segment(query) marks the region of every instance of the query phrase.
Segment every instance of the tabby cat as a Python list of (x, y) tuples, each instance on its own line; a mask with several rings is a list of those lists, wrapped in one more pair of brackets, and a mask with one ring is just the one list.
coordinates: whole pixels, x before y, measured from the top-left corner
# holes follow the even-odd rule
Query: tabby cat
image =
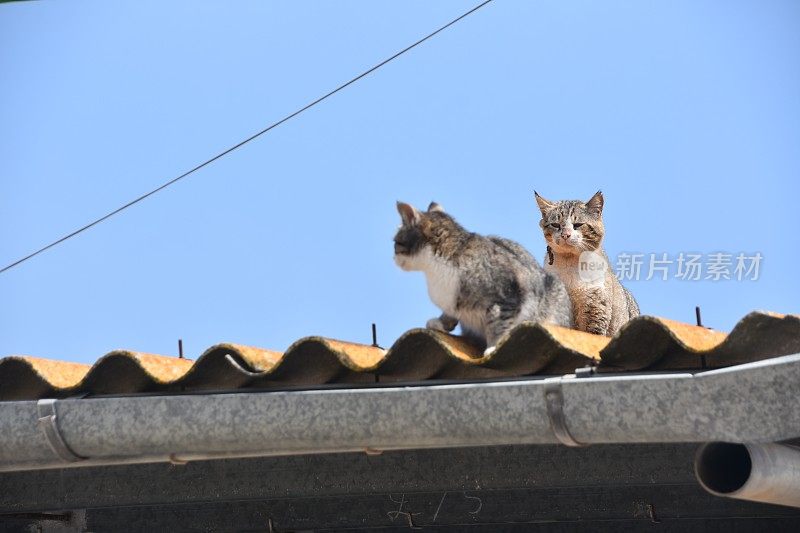
[(483, 346), (487, 355), (492, 353), (498, 340), (507, 332), (522, 321), (548, 322), (569, 327), (573, 324), (572, 309), (565, 286), (555, 275), (547, 273), (525, 249), (515, 242), (499, 237), (483, 236), (467, 231), (436, 203), (431, 203), (425, 213), (406, 203), (398, 202), (397, 206), (402, 222), (394, 238), (394, 258), (397, 265), (405, 271), (422, 271), (426, 275), (429, 297), (442, 311), (441, 316), (427, 321), (427, 328), (449, 332), (460, 322), (463, 334), (471, 337)]
[(602, 216), (604, 201), (602, 194), (599, 190), (587, 203), (576, 200), (552, 202), (545, 199), (535, 192), (535, 197), (542, 216), (540, 224), (548, 245), (544, 270), (557, 275), (564, 282), (572, 302), (576, 326), (579, 330), (602, 335), (612, 336), (630, 319), (639, 315), (639, 308), (631, 293), (623, 287), (609, 266), (609, 260), (602, 246), (604, 231)]

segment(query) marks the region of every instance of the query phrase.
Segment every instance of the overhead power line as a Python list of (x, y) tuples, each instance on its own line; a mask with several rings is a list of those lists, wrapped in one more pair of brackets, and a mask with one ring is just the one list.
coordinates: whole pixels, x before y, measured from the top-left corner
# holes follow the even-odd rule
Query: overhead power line
[(173, 179), (113, 210), (99, 218), (21, 258), (0, 269), (0, 274), (29, 260), (47, 250), (93, 227), (136, 204), (157, 193), (243, 146), (318, 104), (368, 75), (421, 44), (485, 6), (494, 0), (486, 0), (471, 9), (391, 56), (361, 73), (329, 92), (301, 108), (289, 114), (240, 142), (228, 148)]

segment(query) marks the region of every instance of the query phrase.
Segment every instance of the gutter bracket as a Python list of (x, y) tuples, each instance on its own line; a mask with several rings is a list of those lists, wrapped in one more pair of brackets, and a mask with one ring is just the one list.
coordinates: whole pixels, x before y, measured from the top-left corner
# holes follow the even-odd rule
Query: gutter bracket
[(48, 443), (53, 452), (66, 462), (77, 462), (86, 459), (86, 458), (76, 454), (67, 444), (59, 429), (57, 416), (55, 406), (57, 400), (53, 399), (41, 399), (37, 401), (38, 416), (38, 424)]
[(544, 379), (545, 387), (544, 392), (546, 409), (550, 425), (556, 438), (563, 444), (570, 447), (581, 447), (586, 445), (576, 440), (571, 434), (567, 426), (564, 411), (564, 401), (562, 389), (562, 377)]

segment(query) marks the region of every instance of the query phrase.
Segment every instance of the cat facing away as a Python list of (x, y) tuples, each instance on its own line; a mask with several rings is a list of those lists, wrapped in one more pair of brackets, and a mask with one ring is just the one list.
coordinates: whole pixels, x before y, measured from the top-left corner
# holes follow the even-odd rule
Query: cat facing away
[(486, 347), (484, 353), (488, 355), (494, 352), (497, 341), (508, 331), (523, 321), (547, 322), (567, 327), (573, 327), (572, 308), (565, 286), (555, 275), (545, 272), (525, 249), (515, 242), (495, 236), (483, 236), (466, 230), (438, 204), (432, 202), (425, 213), (406, 203), (398, 202), (397, 206), (402, 222), (394, 238), (394, 260), (401, 269), (408, 271), (423, 271), (426, 277), (429, 296), (435, 305), (443, 311), (440, 317), (428, 320), (426, 327), (450, 333), (460, 322), (463, 334)]
[[(612, 336), (630, 319), (639, 315), (639, 307), (630, 292), (622, 286), (610, 267), (608, 258), (602, 246), (604, 231), (602, 216), (604, 201), (602, 194), (599, 190), (587, 203), (577, 200), (550, 202), (534, 192), (542, 217), (540, 225), (548, 245), (544, 269), (549, 272), (557, 275), (565, 284), (573, 305), (574, 316), (577, 329), (591, 333)], [(596, 270), (590, 272), (590, 267)]]

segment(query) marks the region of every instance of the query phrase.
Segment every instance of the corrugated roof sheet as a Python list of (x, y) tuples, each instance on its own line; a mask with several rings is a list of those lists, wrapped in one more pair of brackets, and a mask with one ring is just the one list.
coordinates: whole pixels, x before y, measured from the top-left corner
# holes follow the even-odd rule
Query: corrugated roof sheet
[(744, 317), (729, 334), (661, 318), (642, 316), (630, 321), (613, 339), (555, 326), (529, 323), (518, 326), (497, 345), (497, 350), (490, 356), (483, 356), (479, 349), (459, 337), (424, 329), (415, 329), (404, 333), (388, 351), (378, 347), (318, 337), (308, 337), (297, 340), (285, 353), (237, 344), (218, 344), (208, 349), (195, 361), (173, 357), (121, 350), (108, 353), (91, 366), (26, 356), (11, 356), (0, 359), (0, 400), (35, 399), (45, 397), (62, 397), (80, 394), (120, 394), (138, 392), (174, 392), (188, 390), (215, 390), (237, 388), (263, 388), (331, 383), (396, 382), (432, 379), (473, 379), (570, 373), (589, 364), (597, 364), (600, 371), (678, 370), (721, 367), (800, 352), (800, 316), (753, 312)]

